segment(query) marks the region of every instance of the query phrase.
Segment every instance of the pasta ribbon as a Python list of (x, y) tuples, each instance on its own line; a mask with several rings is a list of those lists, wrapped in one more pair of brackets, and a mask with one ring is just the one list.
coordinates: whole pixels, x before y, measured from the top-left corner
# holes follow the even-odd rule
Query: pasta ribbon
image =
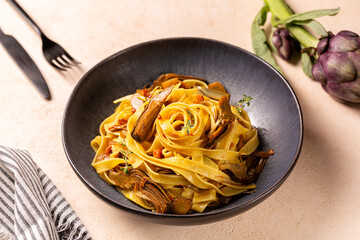
[[(245, 159), (256, 151), (259, 144), (257, 130), (252, 126), (248, 115), (244, 109), (238, 112), (238, 107), (228, 105), (228, 99), (215, 99), (202, 93), (199, 88), (212, 88), (200, 79), (185, 78), (181, 75), (175, 75), (164, 82), (156, 80), (151, 88), (139, 90), (135, 93), (118, 99), (114, 101), (117, 105), (113, 114), (106, 118), (99, 127), (99, 134), (91, 142), (91, 146), (96, 153), (93, 160), (92, 165), (102, 179), (110, 184), (115, 185), (124, 196), (142, 207), (154, 211), (159, 209), (149, 193), (156, 192), (173, 202), (181, 199), (185, 203), (190, 200), (189, 211), (203, 212), (207, 207), (220, 204), (221, 198), (234, 196), (253, 189), (257, 186), (251, 181), (239, 181), (229, 172), (230, 166), (246, 166), (239, 173), (239, 178), (244, 177), (247, 172)], [(154, 122), (147, 122), (147, 118), (140, 124), (149, 124), (149, 129), (143, 140), (139, 141), (132, 136), (132, 132), (139, 128), (139, 117), (147, 111), (148, 116), (153, 116)], [(154, 109), (156, 98), (168, 84), (174, 84), (170, 94), (164, 100), (162, 105), (156, 106), (158, 113)], [(137, 176), (130, 173), (136, 169), (145, 174), (143, 178), (137, 182)], [(238, 167), (233, 172), (237, 173)]]

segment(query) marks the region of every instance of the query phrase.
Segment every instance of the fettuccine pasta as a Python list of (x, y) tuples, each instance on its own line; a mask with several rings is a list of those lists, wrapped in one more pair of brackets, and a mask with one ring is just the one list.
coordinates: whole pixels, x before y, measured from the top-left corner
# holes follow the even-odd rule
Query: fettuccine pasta
[(184, 214), (194, 212), (203, 212), (206, 208), (226, 203), (233, 196), (252, 192), (256, 187), (254, 182), (261, 172), (268, 157), (273, 154), (272, 150), (268, 152), (256, 152), (259, 142), (257, 130), (251, 124), (249, 117), (244, 109), (240, 106), (230, 106), (229, 101), (230, 96), (222, 85), (217, 82), (209, 85), (202, 79), (174, 74), (164, 74), (159, 77), (151, 87), (142, 89), (133, 94), (121, 98), (114, 101), (117, 105), (114, 113), (102, 122), (99, 129), (100, 134), (92, 140), (91, 145), (96, 153), (92, 165), (102, 179), (108, 183), (117, 187), (120, 192), (127, 198), (146, 209), (161, 213)]

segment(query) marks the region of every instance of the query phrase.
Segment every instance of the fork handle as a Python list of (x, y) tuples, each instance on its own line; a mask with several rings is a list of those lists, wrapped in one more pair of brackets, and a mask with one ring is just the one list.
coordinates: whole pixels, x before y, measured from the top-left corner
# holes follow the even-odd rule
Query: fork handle
[(20, 14), (24, 17), (33, 28), (41, 37), (45, 35), (40, 28), (31, 18), (19, 4), (14, 0), (8, 0), (8, 1), (13, 7), (17, 9)]

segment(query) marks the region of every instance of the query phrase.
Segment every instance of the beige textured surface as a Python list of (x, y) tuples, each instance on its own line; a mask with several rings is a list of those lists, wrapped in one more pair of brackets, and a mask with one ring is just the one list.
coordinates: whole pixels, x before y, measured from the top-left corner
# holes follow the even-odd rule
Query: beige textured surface
[[(228, 0), (224, 1), (206, 0), (197, 1), (153, 0), (146, 1), (134, 0), (109, 1), (69, 0), (56, 1), (36, 0), (31, 1), (19, 0), (22, 5), (39, 24), (49, 37), (62, 44), (72, 55), (83, 63), (82, 68), (61, 74), (49, 66), (41, 54), (41, 41), (35, 33), (9, 5), (6, 1), (0, 1), (0, 24), (3, 31), (16, 37), (34, 59), (49, 84), (53, 98), (50, 102), (44, 101), (27, 81), (6, 53), (0, 46), (0, 144), (28, 150), (39, 165), (49, 176), (68, 200), (95, 239), (291, 239), (355, 239), (360, 237), (360, 123), (360, 105), (344, 105), (333, 100), (321, 88), (319, 84), (305, 77), (300, 67), (281, 62), (288, 80), (294, 89), (302, 106), (305, 129), (303, 149), (296, 167), (286, 182), (269, 198), (259, 205), (243, 214), (227, 220), (206, 225), (189, 227), (165, 226), (142, 222), (140, 218), (128, 218), (127, 214), (99, 199), (86, 188), (72, 170), (63, 151), (60, 133), (63, 110), (73, 88), (82, 75), (100, 60), (122, 49), (144, 41), (166, 37), (185, 36), (207, 37), (231, 43), (251, 51), (250, 27), (253, 18), (262, 5), (262, 0)], [(289, 5), (297, 12), (313, 9), (342, 7), (337, 17), (324, 17), (319, 20), (329, 29), (336, 33), (340, 30), (347, 29), (360, 33), (359, 17), (360, 1), (312, 0), (288, 0)]]

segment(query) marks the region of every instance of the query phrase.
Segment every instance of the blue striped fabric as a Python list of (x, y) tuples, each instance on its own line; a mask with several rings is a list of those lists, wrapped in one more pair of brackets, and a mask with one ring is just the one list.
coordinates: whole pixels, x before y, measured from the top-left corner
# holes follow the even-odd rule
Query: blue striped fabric
[(66, 200), (47, 176), (37, 165), (31, 158), (28, 152), (0, 146), (0, 240), (14, 239), (65, 240), (87, 240), (91, 238), (88, 232), (76, 214)]

